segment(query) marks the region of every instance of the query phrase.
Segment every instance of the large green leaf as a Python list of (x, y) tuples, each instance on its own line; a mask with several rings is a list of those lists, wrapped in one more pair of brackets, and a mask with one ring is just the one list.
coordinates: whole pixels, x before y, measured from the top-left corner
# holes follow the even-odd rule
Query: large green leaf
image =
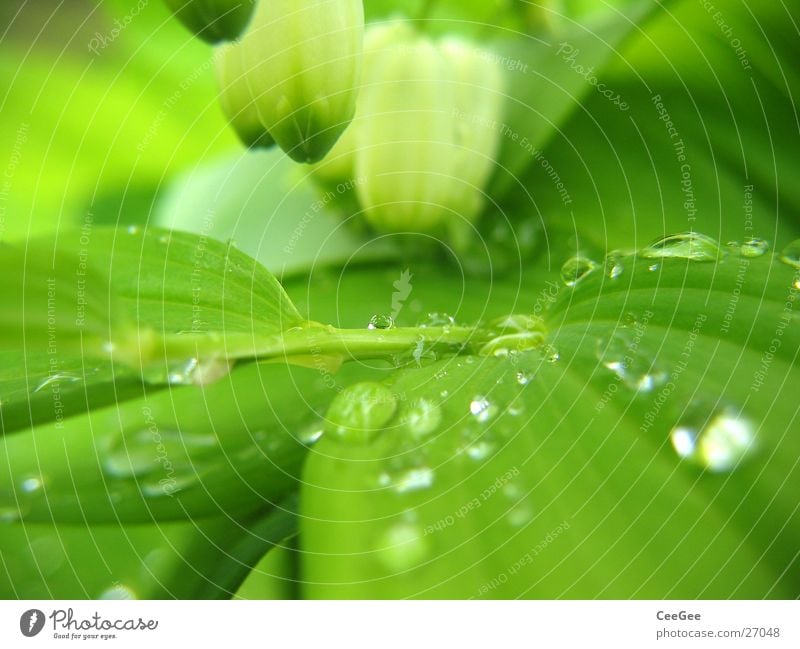
[[(373, 417), (370, 443), (347, 442), (347, 434), (324, 435), (307, 460), (302, 491), (303, 576), (308, 597), (619, 597), (796, 597), (799, 591), (794, 572), (800, 544), (796, 491), (800, 482), (796, 428), (798, 405), (792, 394), (798, 378), (797, 269), (767, 256), (752, 258), (730, 254), (717, 263), (671, 258), (627, 258), (611, 275), (595, 270), (573, 288), (552, 289), (555, 304), (547, 311), (548, 342), (541, 349), (497, 358), (475, 357), (444, 359), (367, 388), (395, 395), (396, 412)], [(364, 430), (363, 414), (349, 423)], [(384, 406), (389, 397), (366, 402)]]

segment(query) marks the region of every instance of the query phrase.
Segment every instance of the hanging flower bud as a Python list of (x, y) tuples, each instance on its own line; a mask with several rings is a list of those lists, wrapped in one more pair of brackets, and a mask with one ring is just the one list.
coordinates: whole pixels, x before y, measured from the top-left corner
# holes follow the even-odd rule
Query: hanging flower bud
[(433, 43), (425, 38), (416, 38), (376, 53), (374, 71), (376, 82), (363, 92), (363, 116), (359, 122), (355, 172), (360, 203), (369, 222), (378, 229), (390, 231), (432, 231), (453, 214), (451, 206), (457, 193), (462, 190), (462, 182), (456, 177), (453, 153), (455, 132), (453, 126), (456, 98), (451, 66)]
[(371, 86), (380, 82), (380, 75), (375, 73), (376, 61), (384, 50), (409, 41), (414, 37), (415, 32), (406, 20), (394, 19), (384, 22), (367, 25), (364, 36), (362, 84), (359, 94), (359, 100), (355, 115), (352, 121), (325, 159), (314, 166), (314, 176), (320, 181), (333, 185), (353, 180), (355, 173), (355, 156), (358, 139), (357, 133), (363, 113), (361, 107), (363, 95), (370, 91)]
[(321, 160), (331, 149), (353, 118), (360, 79), (364, 23), (362, 0), (262, 0), (255, 14), (252, 26), (242, 40), (243, 55), (250, 87), (262, 122), (275, 140), (287, 154), (297, 161), (310, 163)]
[(450, 37), (441, 42), (440, 49), (454, 70), (456, 82), (456, 110), (453, 116), (457, 148), (455, 152), (456, 175), (464, 181), (463, 191), (459, 195), (458, 207), (453, 206), (466, 220), (471, 221), (477, 216), (484, 204), (484, 189), (495, 166), (502, 129), (501, 123), (504, 100), (504, 77), (490, 52), (478, 48), (466, 41)]
[(255, 0), (164, 0), (166, 5), (170, 8), (178, 19), (191, 31), (199, 37), (210, 43), (215, 43), (226, 40), (234, 40), (243, 32), (251, 17), (255, 6)]
[(220, 90), (219, 99), (224, 113), (242, 142), (248, 147), (268, 148), (276, 143), (262, 123), (252, 95), (246, 68), (244, 64), (241, 45), (229, 44), (221, 48), (216, 59), (216, 71)]

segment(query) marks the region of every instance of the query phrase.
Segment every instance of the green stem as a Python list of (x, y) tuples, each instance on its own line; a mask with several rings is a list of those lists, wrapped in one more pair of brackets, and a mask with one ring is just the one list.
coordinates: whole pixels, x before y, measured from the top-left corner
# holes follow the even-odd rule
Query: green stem
[(485, 331), (471, 327), (448, 326), (440, 327), (376, 329), (341, 329), (309, 322), (306, 326), (293, 328), (276, 335), (260, 336), (237, 332), (224, 335), (214, 334), (171, 334), (164, 337), (161, 349), (155, 347), (150, 358), (158, 358), (162, 353), (166, 358), (219, 357), (232, 359), (256, 358), (260, 360), (284, 360), (291, 363), (292, 358), (336, 357), (348, 360), (387, 358), (399, 353), (413, 351), (421, 342), (427, 350), (445, 350), (457, 353), (466, 347), (473, 350), (491, 338)]

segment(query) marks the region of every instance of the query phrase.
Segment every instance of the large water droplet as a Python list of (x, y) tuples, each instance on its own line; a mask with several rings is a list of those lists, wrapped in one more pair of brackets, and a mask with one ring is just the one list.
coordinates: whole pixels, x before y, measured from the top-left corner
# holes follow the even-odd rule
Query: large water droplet
[(582, 280), (598, 268), (598, 264), (594, 261), (584, 256), (579, 255), (568, 259), (563, 265), (561, 269), (561, 278), (565, 285), (570, 287), (574, 287)]
[(715, 261), (723, 255), (719, 243), (712, 238), (702, 234), (693, 232), (686, 232), (665, 237), (654, 242), (640, 252), (640, 256), (646, 258), (666, 258), (687, 259), (693, 261)]
[(424, 535), (424, 531), (416, 524), (404, 522), (394, 525), (385, 532), (376, 546), (376, 558), (385, 568), (393, 572), (401, 572), (412, 568), (420, 564), (427, 557), (429, 550), (429, 545)]
[(479, 351), (479, 355), (488, 356), (503, 357), (537, 348), (543, 344), (545, 337), (545, 330), (543, 321), (540, 317), (517, 314), (510, 314), (489, 322), (485, 327), (495, 337), (483, 345)]
[(394, 328), (395, 324), (392, 316), (383, 314), (376, 314), (371, 317), (368, 324), (368, 329), (375, 330), (386, 330)]
[(597, 357), (606, 368), (615, 374), (626, 387), (637, 392), (647, 393), (664, 383), (668, 379), (668, 374), (657, 366), (655, 359), (651, 358), (638, 347), (638, 342), (620, 333), (614, 333), (609, 339), (598, 341), (597, 352)]
[(613, 279), (617, 279), (625, 272), (626, 259), (632, 255), (621, 250), (614, 250), (607, 255), (604, 261), (605, 272), (608, 278)]
[(690, 407), (680, 421), (672, 430), (670, 436), (673, 447), (681, 458), (693, 461), (711, 472), (725, 472), (730, 471), (755, 450), (755, 429), (751, 421), (732, 408), (726, 407), (714, 410), (701, 405), (695, 405)]
[(487, 422), (497, 415), (499, 411), (498, 405), (490, 401), (487, 397), (479, 395), (474, 398), (470, 403), (469, 408), (470, 412), (479, 422), (483, 423)]
[(442, 414), (441, 409), (437, 403), (432, 400), (425, 398), (421, 398), (412, 402), (403, 412), (400, 419), (409, 433), (416, 438), (422, 438), (436, 431), (440, 425), (442, 420)]
[(337, 395), (332, 402), (327, 412), (324, 430), (326, 434), (342, 442), (352, 444), (365, 444), (373, 440), (393, 416), (397, 407), (397, 400), (394, 394), (384, 385), (372, 382), (364, 382), (350, 386)]
[(787, 245), (781, 252), (779, 259), (784, 263), (796, 269), (800, 269), (800, 238)]
[(742, 256), (748, 258), (755, 258), (764, 255), (769, 249), (769, 242), (763, 239), (751, 237), (747, 237), (743, 242), (739, 248), (739, 251)]

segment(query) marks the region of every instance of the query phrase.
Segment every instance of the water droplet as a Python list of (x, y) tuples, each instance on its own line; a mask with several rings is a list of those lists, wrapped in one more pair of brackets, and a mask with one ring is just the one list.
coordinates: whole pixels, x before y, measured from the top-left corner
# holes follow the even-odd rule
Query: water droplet
[(649, 265), (648, 268), (649, 271), (652, 272), (658, 271), (660, 267), (660, 265), (656, 263)]
[(608, 278), (613, 279), (619, 278), (625, 272), (625, 259), (631, 255), (620, 250), (615, 250), (607, 254), (604, 262), (605, 272)]
[(787, 245), (781, 252), (779, 259), (784, 263), (794, 268), (800, 269), (800, 238)]
[(545, 337), (545, 330), (542, 318), (534, 316), (512, 314), (490, 321), (486, 326), (487, 330), (495, 337), (479, 349), (479, 355), (488, 356), (503, 357), (537, 348), (543, 344)]
[(639, 253), (642, 258), (666, 258), (685, 259), (702, 262), (717, 261), (722, 255), (722, 250), (718, 242), (712, 238), (702, 234), (693, 232), (686, 232), (678, 234), (671, 235), (655, 241)]
[(311, 423), (312, 424), (307, 425), (301, 429), (297, 436), (299, 441), (306, 446), (312, 446), (322, 437), (324, 430), (324, 425), (322, 421), (316, 420)]
[(37, 492), (42, 489), (43, 485), (43, 481), (41, 477), (37, 476), (31, 476), (22, 480), (20, 487), (23, 492), (27, 494), (31, 494)]
[(135, 592), (130, 588), (124, 585), (119, 584), (111, 587), (102, 592), (97, 598), (101, 600), (133, 600), (137, 599)]
[(335, 397), (327, 411), (324, 429), (326, 434), (344, 443), (357, 444), (364, 444), (373, 440), (393, 416), (397, 407), (396, 397), (387, 387), (379, 383), (363, 382), (348, 387)]
[(556, 364), (560, 359), (560, 353), (557, 348), (552, 345), (548, 344), (539, 349), (542, 357), (542, 360), (550, 364)]
[(443, 313), (433, 312), (435, 313), (429, 313), (426, 319), (418, 325), (420, 328), (439, 327), (445, 327), (454, 326), (456, 322), (453, 316)]
[(49, 375), (41, 381), (33, 391), (36, 393), (44, 390), (49, 387), (51, 387), (55, 384), (59, 384), (63, 382), (68, 382), (73, 383), (78, 382), (82, 379), (77, 375), (65, 372), (57, 372)]
[(132, 225), (127, 227), (127, 233), (131, 235), (137, 235), (140, 233), (140, 229), (138, 226)]
[(631, 339), (620, 333), (615, 333), (607, 340), (599, 340), (597, 347), (597, 357), (606, 368), (615, 374), (626, 387), (637, 392), (647, 393), (664, 383), (668, 379), (668, 374), (657, 366), (654, 359), (650, 358), (639, 348), (637, 340)]
[(478, 461), (486, 460), (495, 450), (495, 445), (485, 440), (481, 440), (469, 447), (466, 452), (469, 458)]
[(376, 314), (371, 317), (368, 324), (368, 329), (373, 330), (385, 330), (394, 328), (395, 324), (393, 318), (389, 315)]
[(561, 278), (565, 285), (570, 287), (574, 287), (582, 280), (598, 268), (598, 264), (594, 261), (586, 257), (578, 255), (569, 259), (563, 264), (561, 271)]
[(417, 524), (403, 522), (390, 527), (381, 537), (376, 547), (376, 558), (385, 568), (393, 572), (401, 572), (412, 568), (420, 564), (428, 555), (429, 547), (423, 531)]
[(755, 449), (755, 430), (752, 422), (732, 408), (711, 409), (702, 405), (695, 405), (690, 407), (680, 421), (672, 430), (670, 436), (673, 447), (680, 457), (694, 462), (711, 472), (727, 472), (732, 470)]
[(523, 386), (527, 385), (535, 378), (535, 374), (531, 372), (521, 370), (515, 374), (515, 378), (518, 384)]
[(484, 396), (476, 396), (471, 402), (469, 406), (470, 412), (479, 422), (484, 423), (490, 420), (498, 413), (499, 409), (496, 404), (492, 403), (489, 399)]
[(441, 409), (437, 403), (429, 399), (421, 398), (416, 400), (408, 407), (404, 411), (401, 416), (401, 420), (407, 429), (414, 437), (419, 438), (427, 436), (437, 430), (441, 423), (442, 417)]
[(542, 317), (520, 314), (508, 314), (492, 320), (487, 323), (486, 327), (492, 334), (497, 336), (513, 334), (540, 333), (544, 334), (546, 331)]
[(769, 242), (763, 239), (751, 237), (747, 237), (743, 242), (739, 248), (739, 253), (743, 256), (749, 258), (755, 258), (764, 255), (769, 249)]
[(430, 468), (425, 467), (411, 469), (400, 477), (393, 481), (395, 485), (395, 492), (402, 494), (427, 489), (434, 483), (434, 473)]

